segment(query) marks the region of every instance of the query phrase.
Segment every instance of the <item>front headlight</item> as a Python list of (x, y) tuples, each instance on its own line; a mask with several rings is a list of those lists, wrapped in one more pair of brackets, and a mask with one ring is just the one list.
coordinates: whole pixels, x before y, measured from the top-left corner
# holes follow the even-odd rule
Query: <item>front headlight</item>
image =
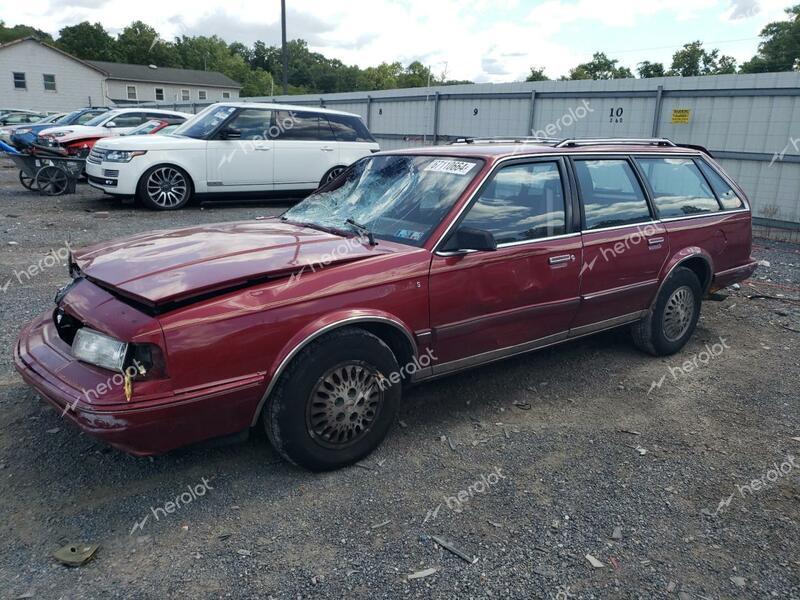
[(14, 132), (15, 134), (22, 135), (26, 134), (31, 132), (33, 130), (30, 128), (17, 128)]
[(62, 131), (56, 132), (49, 134), (47, 134), (47, 137), (61, 137), (74, 132), (71, 130), (65, 130), (67, 131)]
[(79, 360), (117, 372), (124, 372), (125, 360), (129, 344), (84, 327), (76, 332), (72, 345), (73, 355)]
[(113, 150), (108, 152), (104, 158), (104, 161), (111, 162), (130, 162), (134, 157), (139, 156), (146, 154), (146, 151), (119, 151)]

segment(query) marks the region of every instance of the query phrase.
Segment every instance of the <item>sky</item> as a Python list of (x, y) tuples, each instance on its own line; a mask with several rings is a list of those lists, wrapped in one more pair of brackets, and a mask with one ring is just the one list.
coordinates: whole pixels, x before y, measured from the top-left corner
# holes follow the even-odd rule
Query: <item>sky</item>
[[(717, 48), (743, 62), (756, 54), (761, 29), (768, 23), (785, 17), (784, 10), (798, 0), (286, 0), (288, 37), (306, 39), (311, 49), (360, 67), (374, 66), (384, 61), (408, 63), (416, 59), (429, 66), (437, 75), (480, 82), (503, 82), (524, 80), (531, 66), (542, 67), (550, 78), (558, 78), (599, 50), (634, 70), (638, 62), (646, 60), (670, 63), (672, 54), (684, 44), (699, 39), (709, 48)], [(8, 25), (29, 24), (56, 36), (60, 28), (85, 20), (100, 22), (113, 35), (137, 18), (156, 28), (164, 40), (180, 35), (217, 35), (229, 42), (238, 41), (251, 45), (257, 38), (272, 46), (280, 44), (280, 0), (232, 0), (209, 2), (202, 0), (25, 0), (0, 0), (0, 18)]]

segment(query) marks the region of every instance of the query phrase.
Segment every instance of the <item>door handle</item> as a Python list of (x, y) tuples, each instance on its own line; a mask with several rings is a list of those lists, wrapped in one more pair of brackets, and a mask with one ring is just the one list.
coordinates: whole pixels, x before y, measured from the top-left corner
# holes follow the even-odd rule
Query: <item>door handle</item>
[(570, 262), (575, 260), (575, 256), (571, 254), (567, 255), (554, 256), (550, 257), (548, 261), (550, 265), (556, 265)]
[(327, 147), (322, 147), (321, 150), (325, 152), (331, 152), (335, 149), (334, 148), (325, 146)]
[(664, 237), (655, 237), (651, 238), (648, 238), (648, 245), (651, 246), (657, 246), (663, 244), (665, 240)]
[(270, 151), (271, 149), (271, 147), (270, 146), (266, 146), (256, 145), (255, 148), (256, 151)]

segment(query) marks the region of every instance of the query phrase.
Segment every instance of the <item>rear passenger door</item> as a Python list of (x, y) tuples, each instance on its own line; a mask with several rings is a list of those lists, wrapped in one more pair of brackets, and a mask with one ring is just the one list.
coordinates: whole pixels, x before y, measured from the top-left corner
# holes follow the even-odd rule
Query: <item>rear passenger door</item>
[(327, 171), (333, 167), (339, 165), (339, 148), (329, 123), (325, 116), (315, 112), (297, 111), (276, 111), (276, 117), (270, 130), (274, 145), (275, 189), (316, 189)]
[(616, 155), (571, 159), (578, 187), (582, 216), (583, 261), (580, 278), (581, 305), (571, 335), (579, 335), (637, 319), (648, 306), (657, 288), (659, 274), (668, 256), (669, 243), (665, 227), (657, 222), (633, 163), (629, 157)]
[(533, 161), (526, 160), (499, 167), (481, 189), (463, 215), (451, 228), (448, 235), (454, 235), (459, 227), (468, 227), (491, 231), (497, 243), (497, 251), (435, 252), (432, 259), (430, 281), (430, 312), (437, 362), (434, 372), (445, 372), (507, 356), (566, 338), (579, 304), (578, 274), (581, 262), (581, 237), (573, 227), (571, 195), (564, 162), (559, 158)]

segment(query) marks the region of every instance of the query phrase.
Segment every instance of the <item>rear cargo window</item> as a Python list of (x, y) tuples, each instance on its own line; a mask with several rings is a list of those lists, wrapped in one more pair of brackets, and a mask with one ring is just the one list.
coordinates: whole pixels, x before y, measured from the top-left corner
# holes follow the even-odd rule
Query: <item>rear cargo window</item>
[(724, 210), (738, 209), (744, 207), (744, 202), (732, 188), (718, 173), (702, 160), (698, 160), (697, 163), (716, 194)]
[(657, 213), (660, 218), (678, 217), (720, 211), (720, 206), (710, 186), (693, 161), (688, 158), (638, 158), (637, 162), (642, 169), (651, 188)]
[(650, 220), (651, 216), (644, 194), (631, 166), (626, 160), (618, 159), (606, 160), (575, 160), (575, 169), (585, 213), (585, 228), (589, 230), (645, 222)]

